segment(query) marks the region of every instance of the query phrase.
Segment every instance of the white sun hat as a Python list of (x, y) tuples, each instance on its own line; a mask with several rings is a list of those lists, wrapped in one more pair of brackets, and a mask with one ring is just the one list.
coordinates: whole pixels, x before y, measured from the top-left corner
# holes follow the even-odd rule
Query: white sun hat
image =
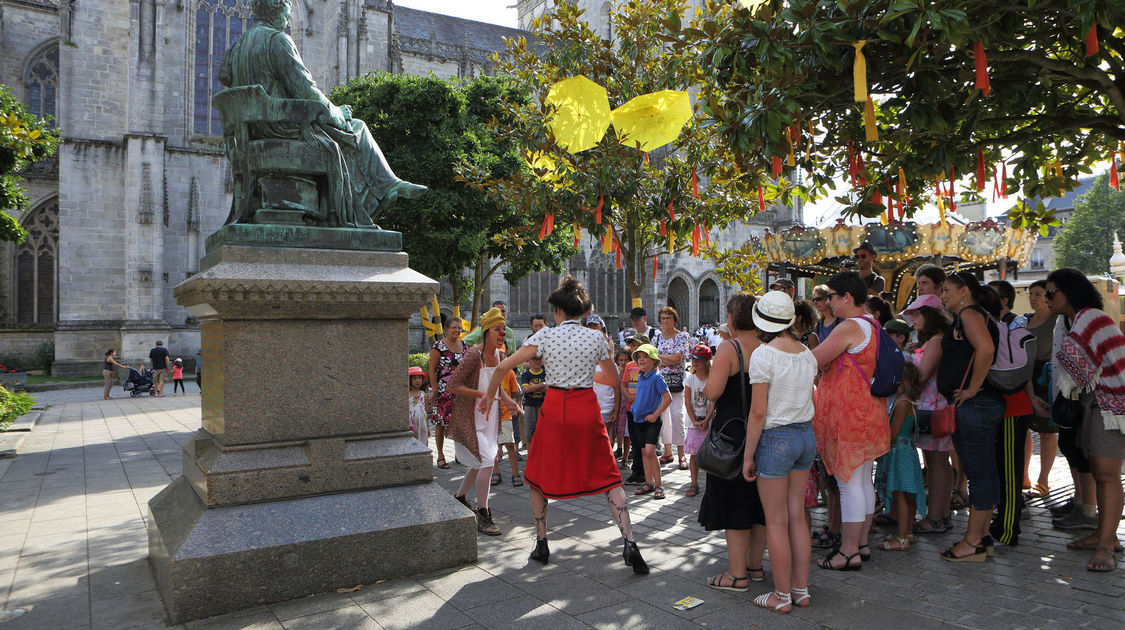
[(774, 333), (782, 331), (788, 328), (793, 324), (795, 317), (794, 304), (789, 295), (781, 291), (771, 291), (755, 302), (753, 312), (753, 321), (758, 329), (768, 333)]

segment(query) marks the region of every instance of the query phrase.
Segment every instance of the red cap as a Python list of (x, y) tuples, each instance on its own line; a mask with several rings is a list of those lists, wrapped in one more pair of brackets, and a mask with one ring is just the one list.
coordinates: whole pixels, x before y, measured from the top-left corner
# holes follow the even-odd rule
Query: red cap
[(693, 359), (710, 360), (712, 357), (712, 353), (711, 348), (703, 344), (698, 344), (689, 352), (689, 357)]

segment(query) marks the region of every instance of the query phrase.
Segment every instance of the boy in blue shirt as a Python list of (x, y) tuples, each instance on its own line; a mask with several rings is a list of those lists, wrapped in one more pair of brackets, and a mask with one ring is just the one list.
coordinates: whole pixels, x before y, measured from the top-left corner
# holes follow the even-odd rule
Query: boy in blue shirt
[(662, 486), (660, 466), (655, 451), (661, 428), (661, 415), (673, 401), (665, 382), (656, 369), (659, 365), (658, 350), (650, 344), (643, 344), (635, 350), (632, 356), (641, 371), (637, 381), (636, 396), (632, 404), (630, 426), (633, 443), (642, 446), (642, 452), (646, 483), (635, 491), (635, 496), (654, 492), (653, 499), (665, 499), (665, 494)]

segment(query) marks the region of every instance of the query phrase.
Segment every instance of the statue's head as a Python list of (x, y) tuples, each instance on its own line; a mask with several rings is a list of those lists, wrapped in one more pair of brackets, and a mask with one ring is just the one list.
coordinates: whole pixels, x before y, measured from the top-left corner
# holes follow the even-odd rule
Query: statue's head
[(252, 0), (251, 6), (253, 15), (255, 19), (268, 24), (279, 30), (285, 30), (290, 25), (291, 5), (291, 0)]

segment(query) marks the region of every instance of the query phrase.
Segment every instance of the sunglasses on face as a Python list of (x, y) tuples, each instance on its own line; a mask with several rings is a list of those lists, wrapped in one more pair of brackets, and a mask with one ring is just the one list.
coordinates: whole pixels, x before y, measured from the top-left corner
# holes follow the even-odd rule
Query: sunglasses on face
[(828, 298), (820, 296), (816, 296), (812, 298), (813, 303), (814, 302), (818, 302), (816, 303), (822, 302), (827, 300)]
[(828, 293), (828, 298), (829, 300), (833, 298), (834, 297), (841, 297), (845, 294), (833, 292), (829, 292), (831, 293)]
[(1044, 291), (1044, 297), (1049, 300), (1054, 298), (1057, 293), (1059, 293), (1059, 289), (1048, 289)]

